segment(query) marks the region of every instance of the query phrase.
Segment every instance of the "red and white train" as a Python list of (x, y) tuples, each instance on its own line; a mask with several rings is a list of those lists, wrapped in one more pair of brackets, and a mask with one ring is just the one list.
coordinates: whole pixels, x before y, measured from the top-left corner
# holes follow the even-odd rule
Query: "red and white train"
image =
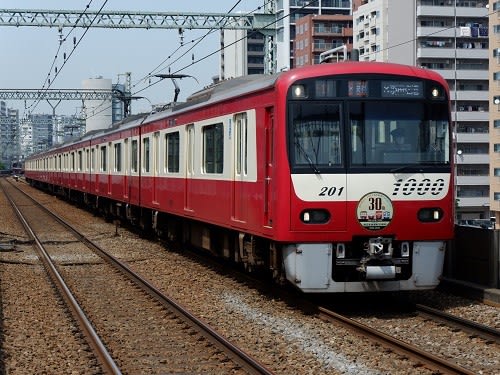
[(453, 167), (449, 93), (446, 83), (437, 73), (413, 67), (385, 63), (347, 62), (304, 67), (274, 75), (242, 77), (223, 82), (192, 95), (188, 100), (158, 113), (137, 115), (102, 131), (97, 131), (28, 158), (25, 164), (26, 179), (31, 183), (63, 194), (70, 199), (90, 205), (108, 214), (140, 224), (167, 238), (189, 242), (251, 269), (268, 269), (277, 280), (285, 279), (305, 293), (393, 291), (427, 289), (436, 287), (442, 272), (446, 243), (453, 237), (454, 209)]

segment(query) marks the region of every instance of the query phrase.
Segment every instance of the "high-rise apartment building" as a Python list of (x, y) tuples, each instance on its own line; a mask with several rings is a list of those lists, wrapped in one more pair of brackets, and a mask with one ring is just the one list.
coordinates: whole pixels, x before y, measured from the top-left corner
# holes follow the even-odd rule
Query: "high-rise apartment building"
[(321, 54), (328, 51), (337, 50), (333, 55), (340, 60), (348, 59), (352, 50), (352, 37), (353, 33), (352, 22), (352, 16), (348, 15), (308, 15), (297, 20), (295, 27), (294, 59), (296, 67), (307, 65), (319, 64)]
[(452, 104), (452, 119), (454, 126), (457, 145), (456, 168), (457, 220), (489, 218), (490, 213), (489, 144), (489, 118), (490, 102), (488, 94), (488, 12), (485, 1), (477, 0), (462, 1), (458, 0), (366, 0), (353, 14), (354, 32), (354, 48), (360, 49), (360, 59), (384, 61), (414, 65), (434, 70), (441, 74), (447, 81), (450, 87)]
[(266, 37), (261, 33), (256, 31), (236, 30), (227, 29), (221, 31), (221, 55), (220, 80), (228, 79), (251, 74), (263, 74), (265, 71), (265, 49)]
[(490, 0), (488, 5), (490, 30), (489, 47), (489, 93), (490, 119), (489, 128), (490, 142), (489, 146), (490, 164), (490, 208), (492, 217), (495, 217), (497, 228), (500, 223), (500, 12), (500, 1)]
[(299, 19), (308, 15), (352, 15), (352, 0), (319, 0), (311, 2), (310, 0), (279, 0), (276, 5), (277, 33), (276, 48), (277, 64), (276, 62), (277, 71), (288, 70), (295, 67), (293, 52), (296, 34), (296, 23)]

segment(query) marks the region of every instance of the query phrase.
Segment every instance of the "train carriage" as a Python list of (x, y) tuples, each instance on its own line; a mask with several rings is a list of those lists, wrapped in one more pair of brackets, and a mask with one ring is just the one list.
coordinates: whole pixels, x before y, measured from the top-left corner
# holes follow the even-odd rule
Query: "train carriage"
[[(385, 63), (350, 62), (304, 67), (275, 75), (242, 77), (220, 83), (194, 94), (188, 100), (157, 113), (134, 116), (114, 126), (29, 158), (26, 164), (26, 178), (33, 183), (51, 187), (64, 185), (66, 194), (115, 216), (135, 222), (168, 238), (190, 242), (251, 269), (266, 268), (279, 280), (285, 279), (303, 292), (315, 293), (413, 290), (433, 288), (439, 283), (447, 241), (453, 237), (454, 205), (452, 143), (448, 86), (435, 72), (412, 67)], [(40, 161), (68, 156), (76, 158), (74, 163), (48, 166)]]

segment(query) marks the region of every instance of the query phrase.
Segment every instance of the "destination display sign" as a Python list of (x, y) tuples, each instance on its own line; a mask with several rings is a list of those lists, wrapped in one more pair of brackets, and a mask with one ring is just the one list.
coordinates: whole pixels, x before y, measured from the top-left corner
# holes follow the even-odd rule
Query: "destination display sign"
[(381, 97), (395, 97), (414, 98), (418, 98), (423, 97), (423, 82), (399, 81), (382, 81), (381, 86)]

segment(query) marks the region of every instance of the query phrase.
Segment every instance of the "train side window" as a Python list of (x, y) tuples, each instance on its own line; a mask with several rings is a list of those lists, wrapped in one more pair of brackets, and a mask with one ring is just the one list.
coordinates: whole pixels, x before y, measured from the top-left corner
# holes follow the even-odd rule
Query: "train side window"
[(118, 143), (114, 144), (114, 171), (117, 172), (121, 172), (122, 168), (122, 156), (121, 143)]
[(179, 163), (180, 159), (179, 144), (180, 139), (179, 132), (170, 133), (165, 135), (165, 148), (166, 146), (165, 155), (166, 159), (165, 163), (166, 167), (166, 171), (169, 173), (179, 173)]
[(156, 131), (153, 135), (153, 171), (155, 176), (157, 176), (159, 172), (160, 164), (160, 133)]
[(132, 140), (131, 149), (131, 170), (133, 173), (137, 173), (138, 171), (138, 141), (136, 140)]
[(93, 173), (96, 169), (96, 153), (94, 148), (92, 148), (91, 151), (91, 163), (90, 168)]
[(70, 169), (71, 171), (75, 171), (76, 170), (75, 165), (75, 152), (72, 152), (71, 154), (70, 161), (71, 159), (70, 164)]
[(186, 126), (186, 136), (187, 140), (186, 142), (187, 152), (186, 159), (187, 171), (190, 175), (194, 173), (194, 135), (195, 137), (194, 129), (194, 124), (190, 124)]
[(105, 172), (107, 169), (107, 146), (101, 146), (100, 151), (100, 171)]
[(83, 169), (83, 154), (82, 150), (79, 150), (78, 153), (78, 171), (82, 171)]
[(87, 148), (85, 151), (86, 154), (85, 159), (86, 159), (85, 162), (85, 170), (88, 171), (89, 171), (90, 167), (90, 150)]
[(143, 171), (145, 172), (149, 172), (150, 170), (150, 139), (148, 138), (144, 138), (143, 141), (143, 167)]
[(247, 113), (236, 114), (234, 121), (235, 125), (235, 130), (236, 154), (235, 158), (236, 166), (236, 174), (241, 176), (242, 175), (247, 175), (248, 169), (247, 158), (248, 160), (247, 125)]
[(123, 169), (128, 175), (129, 169), (129, 139), (127, 138), (125, 139), (124, 140), (123, 158)]
[(223, 173), (223, 159), (224, 153), (223, 146), (223, 124), (221, 123), (207, 126), (203, 127), (203, 164), (205, 173)]

